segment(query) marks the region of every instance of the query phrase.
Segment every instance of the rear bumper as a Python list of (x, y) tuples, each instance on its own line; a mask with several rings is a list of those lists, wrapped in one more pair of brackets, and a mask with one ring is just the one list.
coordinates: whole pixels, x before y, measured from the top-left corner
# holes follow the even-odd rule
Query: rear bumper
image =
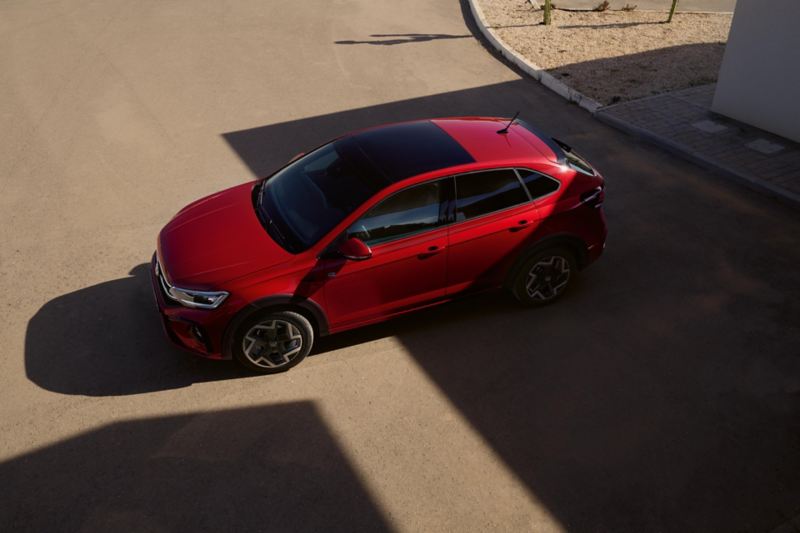
[(587, 266), (600, 258), (604, 251), (606, 246), (606, 241), (608, 232), (604, 210), (602, 206), (595, 208), (597, 219), (595, 227), (596, 227), (594, 238), (590, 240), (587, 249), (586, 264), (583, 266)]
[(196, 355), (211, 359), (225, 359), (218, 347), (222, 345), (215, 340), (216, 333), (219, 328), (209, 312), (195, 309), (189, 309), (169, 301), (164, 293), (156, 272), (156, 254), (151, 259), (150, 270), (151, 286), (164, 331), (168, 339), (177, 346)]

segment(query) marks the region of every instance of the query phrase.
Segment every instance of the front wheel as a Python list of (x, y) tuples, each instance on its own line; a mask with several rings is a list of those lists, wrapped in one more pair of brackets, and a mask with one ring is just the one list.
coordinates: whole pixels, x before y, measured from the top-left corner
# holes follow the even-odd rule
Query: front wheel
[(255, 315), (244, 322), (238, 330), (233, 346), (233, 355), (241, 364), (249, 369), (260, 373), (269, 374), (285, 371), (300, 363), (310, 352), (314, 341), (314, 331), (308, 320), (301, 314), (290, 311), (266, 311)]
[(519, 270), (512, 286), (512, 292), (517, 300), (522, 304), (532, 306), (545, 305), (551, 303), (560, 297), (567, 289), (577, 272), (576, 262), (572, 253), (564, 248), (550, 248), (534, 254), (523, 262), (522, 266)]

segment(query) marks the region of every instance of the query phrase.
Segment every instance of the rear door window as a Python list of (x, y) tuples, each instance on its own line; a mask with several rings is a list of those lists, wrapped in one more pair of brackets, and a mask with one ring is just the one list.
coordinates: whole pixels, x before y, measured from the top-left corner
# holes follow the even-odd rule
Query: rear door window
[(527, 202), (529, 199), (518, 178), (516, 172), (512, 169), (484, 171), (460, 175), (456, 177), (456, 221), (459, 222), (498, 211)]

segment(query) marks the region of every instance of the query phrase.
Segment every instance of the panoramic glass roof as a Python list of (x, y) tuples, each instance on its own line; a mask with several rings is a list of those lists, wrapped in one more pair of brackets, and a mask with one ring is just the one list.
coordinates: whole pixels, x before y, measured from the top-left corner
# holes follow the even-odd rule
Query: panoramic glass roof
[(457, 142), (438, 126), (428, 120), (387, 126), (355, 134), (351, 138), (376, 168), (382, 172), (387, 179), (393, 182), (433, 170), (474, 162), (473, 157)]

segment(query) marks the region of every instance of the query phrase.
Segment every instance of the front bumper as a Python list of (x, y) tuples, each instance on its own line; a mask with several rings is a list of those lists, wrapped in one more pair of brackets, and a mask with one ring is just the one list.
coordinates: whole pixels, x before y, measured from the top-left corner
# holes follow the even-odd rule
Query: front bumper
[(204, 310), (187, 308), (175, 303), (166, 297), (159, 277), (157, 265), (157, 253), (151, 258), (150, 271), (151, 284), (157, 308), (162, 321), (162, 325), (167, 338), (179, 347), (206, 358), (215, 359), (225, 359), (221, 349), (221, 340), (227, 320), (225, 314)]

